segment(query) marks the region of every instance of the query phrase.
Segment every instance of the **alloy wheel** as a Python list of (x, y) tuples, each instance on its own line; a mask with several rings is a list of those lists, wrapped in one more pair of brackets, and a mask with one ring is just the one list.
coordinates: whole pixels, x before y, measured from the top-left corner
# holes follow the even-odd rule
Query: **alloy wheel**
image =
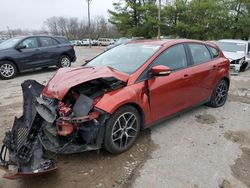
[(219, 106), (224, 103), (227, 97), (227, 90), (228, 90), (227, 86), (225, 82), (221, 82), (218, 86), (216, 90), (215, 99), (216, 104)]
[(116, 121), (113, 127), (112, 132), (112, 142), (119, 148), (124, 148), (134, 141), (135, 137), (136, 139), (138, 128), (138, 122), (137, 118), (134, 114), (130, 112), (126, 112), (120, 116), (119, 117)]
[(70, 61), (68, 57), (63, 57), (61, 60), (61, 67), (70, 67), (71, 62)]
[(2, 64), (0, 68), (0, 72), (3, 77), (8, 78), (12, 77), (15, 73), (15, 67), (14, 69), (13, 65), (9, 64)]

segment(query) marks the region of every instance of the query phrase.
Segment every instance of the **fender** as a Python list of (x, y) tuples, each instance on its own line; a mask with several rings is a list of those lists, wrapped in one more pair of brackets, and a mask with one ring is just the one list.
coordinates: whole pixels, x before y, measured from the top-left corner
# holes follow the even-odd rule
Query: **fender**
[[(110, 114), (114, 113), (118, 108), (124, 105), (129, 104), (135, 104), (135, 105), (140, 107), (142, 111), (144, 117), (144, 122), (145, 126), (151, 123), (152, 121), (150, 114), (151, 112), (149, 101), (146, 86), (145, 82), (141, 82), (136, 84), (124, 87), (118, 90), (113, 91), (105, 94), (97, 104), (95, 104), (95, 107), (100, 109)], [(117, 99), (119, 100), (113, 100), (115, 99), (113, 98)]]

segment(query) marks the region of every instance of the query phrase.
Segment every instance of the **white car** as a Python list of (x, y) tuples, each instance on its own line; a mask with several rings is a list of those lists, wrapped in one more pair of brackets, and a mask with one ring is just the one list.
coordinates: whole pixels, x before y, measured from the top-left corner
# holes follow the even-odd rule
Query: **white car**
[(71, 44), (75, 46), (80, 46), (81, 45), (81, 41), (79, 40), (74, 40), (70, 41)]
[(227, 39), (223, 39), (225, 40), (220, 40), (216, 42), (219, 47), (220, 47), (224, 54), (230, 61), (230, 67), (236, 72), (243, 71), (247, 70), (250, 66), (250, 41), (239, 40)]
[(82, 39), (81, 41), (81, 45), (84, 46), (89, 46), (90, 43), (92, 46), (93, 42), (90, 38), (90, 40), (88, 39)]
[(113, 44), (114, 42), (114, 40), (109, 38), (99, 38), (97, 42), (99, 46), (108, 46)]

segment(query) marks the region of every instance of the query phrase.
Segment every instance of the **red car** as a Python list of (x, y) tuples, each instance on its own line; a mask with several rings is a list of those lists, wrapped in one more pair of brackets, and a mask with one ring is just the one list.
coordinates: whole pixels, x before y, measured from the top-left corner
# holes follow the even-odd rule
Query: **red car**
[(17, 174), (43, 173), (56, 168), (53, 160), (45, 156), (42, 151), (50, 151), (62, 154), (68, 154), (103, 148), (112, 153), (120, 153), (129, 149), (135, 142), (141, 129), (147, 128), (157, 122), (173, 116), (190, 108), (204, 104), (214, 107), (219, 107), (225, 104), (227, 97), (230, 82), (229, 75), (229, 60), (225, 58), (222, 52), (216, 45), (194, 40), (146, 40), (144, 41), (134, 41), (114, 48), (94, 58), (83, 67), (75, 68), (63, 68), (57, 72), (45, 87), (34, 81), (27, 81), (23, 83), (24, 101), (24, 115), (20, 118), (15, 120), (12, 130), (6, 134), (2, 151), (9, 150), (10, 156), (9, 162), (2, 156), (2, 164), (16, 164), (18, 168)]

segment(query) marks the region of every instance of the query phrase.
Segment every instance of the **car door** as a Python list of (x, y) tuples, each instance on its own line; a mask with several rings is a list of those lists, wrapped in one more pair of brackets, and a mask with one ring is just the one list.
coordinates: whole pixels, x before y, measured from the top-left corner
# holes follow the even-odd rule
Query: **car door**
[(211, 94), (211, 87), (213, 86), (218, 70), (218, 68), (219, 60), (215, 58), (212, 59), (211, 53), (206, 45), (197, 43), (190, 43), (185, 45), (189, 46), (188, 47), (192, 61), (193, 66), (187, 69), (188, 73), (190, 76), (190, 80), (192, 84), (191, 91), (193, 93), (193, 97), (191, 99), (193, 104), (196, 104), (201, 103), (209, 98)]
[(185, 48), (183, 44), (179, 44), (169, 48), (159, 55), (156, 59), (152, 64), (151, 67), (158, 65), (164, 65), (169, 67), (172, 69), (172, 73), (168, 76), (156, 77), (148, 80), (148, 84), (150, 96), (150, 106), (155, 120), (166, 117), (175, 113), (191, 105), (190, 102), (190, 97), (192, 97), (190, 91), (190, 81), (188, 73), (187, 75), (188, 60)]
[(21, 64), (22, 64), (23, 69), (39, 67), (42, 61), (41, 59), (42, 53), (38, 42), (37, 37), (30, 37), (25, 39), (18, 44), (16, 48), (17, 49), (17, 53), (16, 60)]
[(42, 36), (38, 38), (41, 46), (41, 50), (43, 54), (42, 60), (43, 58), (43, 63), (41, 63), (45, 66), (56, 65), (58, 63), (59, 57), (61, 54), (61, 45), (54, 39), (50, 37)]

